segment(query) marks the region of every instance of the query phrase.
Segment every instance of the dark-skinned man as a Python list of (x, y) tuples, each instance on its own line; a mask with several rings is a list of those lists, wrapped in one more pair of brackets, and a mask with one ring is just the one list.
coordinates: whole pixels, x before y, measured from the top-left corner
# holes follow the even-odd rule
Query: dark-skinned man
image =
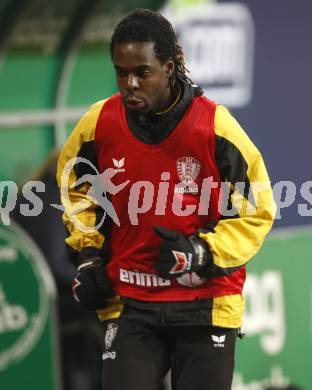
[[(159, 14), (148, 10), (137, 10), (122, 20), (115, 29), (111, 41), (111, 57), (115, 70), (119, 93), (92, 106), (78, 124), (63, 148), (58, 165), (58, 179), (65, 209), (64, 220), (70, 234), (66, 240), (72, 262), (77, 268), (77, 276), (73, 284), (74, 297), (86, 310), (96, 310), (105, 330), (103, 357), (103, 390), (158, 390), (171, 367), (173, 387), (179, 390), (230, 390), (234, 367), (235, 344), (244, 309), (242, 291), (246, 274), (246, 263), (256, 255), (272, 225), (274, 217), (274, 204), (266, 170), (259, 152), (226, 108), (206, 98), (200, 87), (195, 86), (187, 76), (183, 53), (170, 23)], [(92, 180), (92, 170), (97, 172), (103, 188), (98, 191), (98, 183)], [(94, 193), (103, 193), (102, 200), (90, 195)], [(261, 189), (254, 192), (254, 183), (260, 184)], [(235, 212), (230, 215), (226, 211), (230, 205)], [(238, 182), (240, 191), (234, 188)]]

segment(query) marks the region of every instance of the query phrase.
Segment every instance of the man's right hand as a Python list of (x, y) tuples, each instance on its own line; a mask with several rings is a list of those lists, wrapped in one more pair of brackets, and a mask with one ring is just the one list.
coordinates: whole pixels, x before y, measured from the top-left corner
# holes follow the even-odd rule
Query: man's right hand
[(114, 293), (111, 281), (108, 277), (102, 259), (98, 256), (84, 256), (79, 263), (77, 270), (77, 275), (72, 284), (72, 290), (74, 298), (78, 301), (85, 310), (92, 310), (103, 309), (105, 306), (105, 299), (113, 297)]

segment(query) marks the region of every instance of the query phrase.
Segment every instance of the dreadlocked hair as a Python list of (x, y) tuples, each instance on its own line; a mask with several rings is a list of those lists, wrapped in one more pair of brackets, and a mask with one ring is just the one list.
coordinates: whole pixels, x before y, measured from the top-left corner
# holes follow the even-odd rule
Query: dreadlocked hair
[(116, 27), (113, 33), (110, 44), (110, 54), (112, 58), (114, 48), (116, 43), (141, 42), (153, 42), (155, 54), (161, 63), (172, 60), (174, 64), (174, 75), (187, 82), (192, 83), (192, 81), (187, 75), (189, 69), (186, 68), (184, 54), (182, 48), (178, 43), (176, 35), (170, 22), (159, 13), (148, 9), (137, 9), (132, 13), (125, 17)]

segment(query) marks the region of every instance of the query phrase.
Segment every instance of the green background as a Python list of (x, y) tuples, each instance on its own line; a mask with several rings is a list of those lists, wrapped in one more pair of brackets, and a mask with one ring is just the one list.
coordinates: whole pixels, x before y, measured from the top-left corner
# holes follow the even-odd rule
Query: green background
[[(269, 355), (262, 350), (260, 344), (260, 338), (263, 334), (246, 335), (242, 341), (238, 341), (236, 371), (243, 374), (245, 383), (250, 383), (256, 379), (269, 378), (272, 367), (276, 366), (281, 367), (284, 376), (290, 378), (291, 382), (301, 386), (302, 390), (312, 390), (312, 372), (311, 368), (312, 354), (312, 273), (311, 250), (312, 230), (293, 231), (284, 229), (280, 233), (272, 234), (256, 257), (248, 266), (248, 274), (259, 276), (271, 271), (280, 274), (282, 283), (282, 293), (285, 316), (284, 326), (286, 333), (284, 348), (277, 355)], [(261, 290), (255, 293), (263, 294)], [(247, 309), (249, 304), (247, 295)]]
[(10, 329), (5, 322), (3, 314), (3, 302), (0, 302), (0, 318), (5, 326), (0, 333), (0, 355), (8, 351), (10, 347), (15, 346), (32, 326), (31, 319), (35, 319), (40, 312), (43, 317), (43, 305), (47, 311), (47, 315), (42, 332), (30, 351), (25, 355), (20, 355), (15, 359), (10, 359), (5, 367), (0, 367), (0, 390), (9, 390), (27, 389), (36, 390), (59, 390), (59, 370), (58, 337), (55, 313), (55, 294), (53, 280), (42, 256), (32, 241), (14, 225), (12, 226), (0, 226), (0, 253), (6, 248), (13, 248), (17, 254), (15, 261), (9, 261), (2, 255), (0, 259), (0, 280), (1, 290), (5, 297), (5, 306), (18, 306), (27, 313), (28, 319), (24, 327), (20, 329)]

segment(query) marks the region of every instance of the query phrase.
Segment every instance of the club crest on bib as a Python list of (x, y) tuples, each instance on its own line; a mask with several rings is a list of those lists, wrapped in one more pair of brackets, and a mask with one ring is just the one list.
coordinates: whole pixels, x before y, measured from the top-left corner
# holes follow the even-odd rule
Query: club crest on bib
[(175, 186), (175, 192), (180, 194), (187, 193), (191, 193), (196, 194), (198, 191), (198, 186), (195, 181), (199, 174), (201, 167), (201, 165), (199, 161), (193, 157), (183, 157), (178, 159), (176, 163), (177, 167), (177, 171), (181, 182)]

